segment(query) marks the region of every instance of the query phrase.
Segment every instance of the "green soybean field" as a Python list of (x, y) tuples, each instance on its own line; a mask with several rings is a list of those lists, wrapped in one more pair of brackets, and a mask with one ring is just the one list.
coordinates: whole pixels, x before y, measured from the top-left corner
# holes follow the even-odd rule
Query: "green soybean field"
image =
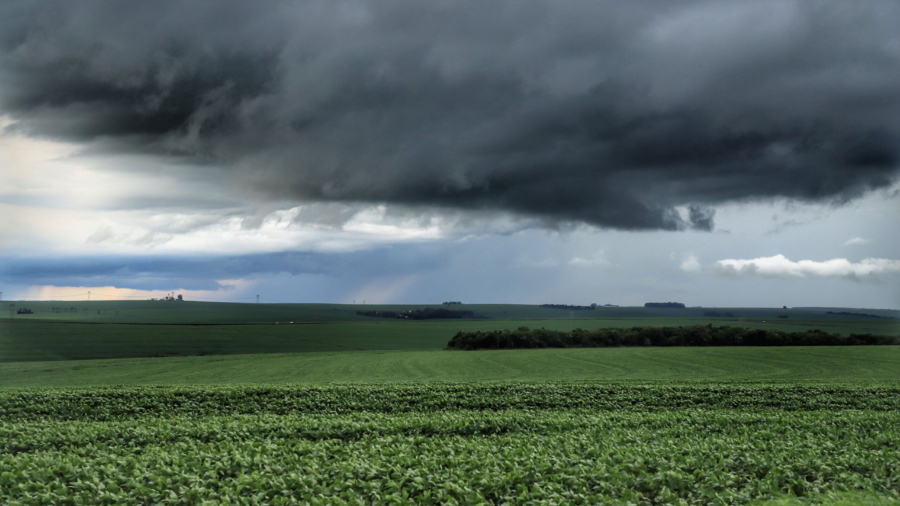
[[(372, 504), (697, 505), (900, 505), (900, 346), (777, 346), (556, 348), (458, 351), (444, 350), (456, 332), (492, 332), (521, 327), (566, 332), (582, 329), (722, 325), (765, 331), (900, 335), (895, 312), (864, 314), (818, 310), (728, 310), (729, 318), (705, 316), (704, 309), (606, 308), (579, 312), (533, 306), (462, 305), (478, 318), (424, 321), (364, 317), (347, 305), (233, 305), (152, 302), (33, 304), (34, 313), (0, 321), (0, 505)], [(369, 311), (406, 311), (424, 307), (368, 306)]]
[(141, 387), (17, 390), (0, 393), (0, 499), (5, 504), (719, 504), (744, 504), (770, 501), (836, 504), (890, 504), (898, 499), (900, 476), (900, 385), (719, 384), (677, 385), (584, 382), (502, 383), (206, 387)]

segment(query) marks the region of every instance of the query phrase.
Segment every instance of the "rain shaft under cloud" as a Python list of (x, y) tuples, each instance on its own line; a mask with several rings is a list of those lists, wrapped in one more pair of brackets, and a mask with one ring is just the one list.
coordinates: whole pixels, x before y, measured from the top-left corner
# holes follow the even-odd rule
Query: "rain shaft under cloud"
[(896, 181), (900, 148), (900, 5), (895, 2), (694, 1), (588, 2), (574, 0), (497, 2), (326, 1), (250, 3), (231, 1), (172, 1), (143, 4), (94, 1), (5, 1), (0, 8), (0, 112), (14, 122), (6, 128), (30, 136), (81, 143), (91, 153), (138, 153), (209, 168), (247, 201), (356, 202), (511, 212), (551, 222), (580, 222), (617, 229), (713, 229), (715, 206), (727, 202), (776, 199), (841, 203)]

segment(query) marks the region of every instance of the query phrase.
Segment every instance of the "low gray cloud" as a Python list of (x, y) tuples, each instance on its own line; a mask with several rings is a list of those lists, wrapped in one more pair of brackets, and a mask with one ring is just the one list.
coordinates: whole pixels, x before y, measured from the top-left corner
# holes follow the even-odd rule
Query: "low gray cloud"
[(86, 243), (91, 244), (98, 244), (113, 238), (114, 236), (112, 229), (107, 225), (100, 225), (91, 235), (86, 238)]
[[(0, 8), (0, 112), (16, 121), (10, 128), (29, 135), (78, 142), (95, 151), (141, 153), (220, 168), (222, 177), (250, 200), (362, 203), (510, 212), (551, 223), (580, 222), (620, 229), (712, 230), (715, 205), (725, 202), (772, 199), (842, 203), (897, 180), (900, 157), (900, 5), (887, 0), (864, 3), (775, 1), (674, 1), (602, 2), (533, 0), (489, 3), (389, 1), (374, 3), (348, 1), (270, 2), (263, 6), (234, 1), (163, 1), (152, 5), (41, 0), (4, 2)], [(259, 215), (246, 220), (247, 229), (260, 226)], [(331, 213), (329, 225), (348, 218)]]
[(862, 237), (855, 237), (851, 239), (850, 239), (843, 243), (844, 246), (848, 246), (859, 245), (865, 244), (869, 242), (869, 240), (861, 238)]

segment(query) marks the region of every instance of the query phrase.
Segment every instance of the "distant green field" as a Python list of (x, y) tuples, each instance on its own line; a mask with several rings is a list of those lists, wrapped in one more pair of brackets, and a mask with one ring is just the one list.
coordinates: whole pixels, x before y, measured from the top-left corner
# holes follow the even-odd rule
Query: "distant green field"
[[(381, 350), (442, 350), (457, 331), (513, 329), (523, 326), (569, 331), (576, 328), (588, 329), (610, 327), (698, 325), (710, 322), (702, 319), (647, 318), (516, 320), (450, 320), (410, 321), (371, 318), (360, 321), (335, 321), (242, 325), (210, 325), (112, 324), (77, 322), (55, 322), (51, 320), (0, 320), (0, 362), (179, 356)], [(894, 323), (847, 320), (776, 320), (714, 321), (713, 324), (793, 331), (814, 328), (845, 335), (853, 333), (900, 334)]]
[[(13, 320), (34, 320), (83, 321), (119, 323), (250, 323), (346, 321), (371, 321), (370, 317), (357, 316), (356, 311), (401, 311), (434, 307), (473, 311), (476, 315), (492, 319), (507, 320), (534, 319), (627, 319), (632, 320), (655, 319), (671, 320), (692, 319), (705, 322), (731, 322), (777, 320), (781, 324), (790, 324), (792, 320), (815, 320), (825, 322), (854, 322), (859, 324), (900, 327), (900, 319), (891, 320), (877, 317), (900, 318), (900, 311), (857, 309), (833, 309), (831, 315), (824, 309), (741, 308), (705, 308), (659, 309), (639, 307), (599, 307), (594, 310), (575, 310), (549, 309), (534, 305), (490, 304), (468, 304), (443, 306), (439, 304), (407, 305), (319, 304), (249, 304), (202, 302), (130, 301), (83, 301), (73, 302), (51, 301), (16, 301), (15, 308), (30, 308), (34, 313), (30, 315), (12, 315)], [(0, 319), (10, 319), (5, 302), (0, 308)], [(722, 314), (732, 313), (735, 317), (708, 317), (703, 315), (710, 312)], [(874, 316), (835, 314), (839, 312), (866, 314)]]
[(0, 364), (0, 385), (7, 387), (122, 385), (164, 385), (274, 383), (389, 383), (394, 382), (619, 380), (677, 382), (729, 381), (900, 382), (900, 347), (790, 347), (768, 348), (729, 347), (725, 348), (631, 348), (512, 350), (471, 352), (425, 351), (383, 351), (245, 355), (10, 363)]
[[(695, 325), (699, 324), (728, 325), (795, 331), (815, 328), (846, 335), (853, 333), (900, 334), (900, 320), (830, 314), (822, 310), (731, 309), (726, 312), (748, 314), (747, 318), (694, 317), (701, 309), (599, 308), (595, 310), (569, 311), (519, 305), (454, 305), (487, 317), (483, 319), (410, 321), (356, 316), (356, 309), (401, 310), (417, 306), (379, 306), (311, 304), (236, 304), (148, 301), (82, 303), (80, 310), (60, 313), (58, 302), (16, 303), (34, 310), (34, 315), (17, 315), (0, 321), (0, 386), (131, 383), (362, 382), (371, 381), (545, 379), (731, 379), (778, 378), (894, 380), (897, 349), (843, 350), (559, 350), (489, 353), (467, 356), (441, 351), (457, 331), (512, 329), (522, 326), (568, 331), (577, 328)], [(142, 359), (146, 360), (97, 362), (93, 359)]]

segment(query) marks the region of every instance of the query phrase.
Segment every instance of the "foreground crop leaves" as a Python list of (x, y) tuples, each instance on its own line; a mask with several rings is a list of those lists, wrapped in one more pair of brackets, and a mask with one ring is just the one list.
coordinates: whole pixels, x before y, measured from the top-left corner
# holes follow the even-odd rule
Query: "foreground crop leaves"
[(0, 501), (4, 504), (301, 504), (740, 504), (787, 495), (807, 500), (860, 491), (878, 498), (896, 498), (900, 487), (900, 411), (894, 387), (822, 385), (703, 385), (521, 384), (201, 388), (160, 388), (8, 391), (0, 395)]
[(636, 411), (684, 409), (776, 409), (788, 411), (851, 409), (874, 411), (900, 411), (900, 385), (770, 384), (737, 383), (676, 385), (590, 382), (570, 383), (511, 383), (465, 383), (293, 386), (155, 387), (0, 390), (0, 420), (66, 420), (107, 421), (143, 418), (253, 414), (346, 414), (362, 412), (383, 413), (423, 413), (459, 410), (565, 410)]

